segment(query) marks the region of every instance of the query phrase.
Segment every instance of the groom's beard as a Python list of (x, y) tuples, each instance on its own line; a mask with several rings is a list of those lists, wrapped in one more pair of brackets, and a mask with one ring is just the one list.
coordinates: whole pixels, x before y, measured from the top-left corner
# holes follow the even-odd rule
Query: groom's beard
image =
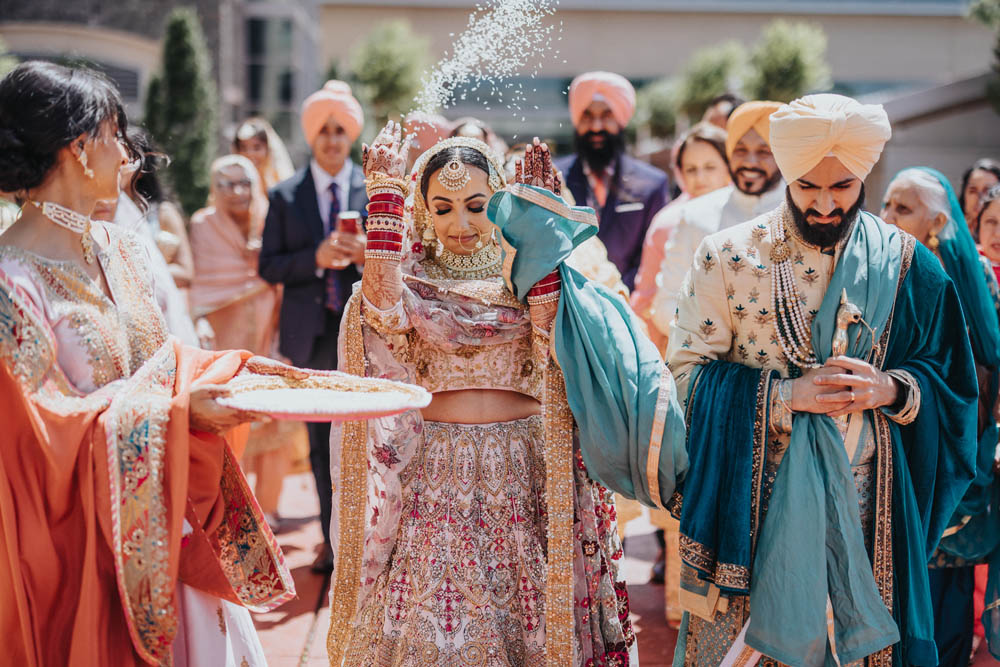
[(838, 216), (839, 220), (837, 223), (822, 224), (811, 224), (807, 221), (809, 216), (824, 217), (814, 209), (808, 209), (804, 212), (796, 206), (786, 186), (786, 200), (790, 209), (797, 229), (803, 240), (810, 244), (824, 248), (832, 247), (842, 240), (851, 227), (851, 223), (858, 214), (864, 203), (865, 197), (865, 190), (863, 184), (857, 200), (846, 212), (839, 208), (828, 214), (832, 216)]

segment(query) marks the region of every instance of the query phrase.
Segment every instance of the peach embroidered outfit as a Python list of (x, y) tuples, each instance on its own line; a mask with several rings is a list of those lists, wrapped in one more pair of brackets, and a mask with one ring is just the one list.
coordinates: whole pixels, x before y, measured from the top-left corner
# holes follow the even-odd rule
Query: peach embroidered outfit
[[(295, 595), (289, 573), (234, 460), (235, 435), (225, 438), (188, 430), (188, 398), (192, 387), (205, 383), (224, 383), (242, 369), (248, 353), (211, 353), (184, 346), (168, 337), (154, 298), (147, 262), (133, 237), (112, 225), (95, 222), (97, 256), (111, 292), (110, 300), (76, 264), (50, 260), (11, 246), (0, 246), (0, 390), (6, 446), (0, 450), (0, 630), (5, 638), (5, 657), (11, 664), (97, 666), (216, 660), (213, 664), (264, 664), (246, 608), (267, 609)], [(216, 616), (215, 625), (193, 622), (191, 612)]]

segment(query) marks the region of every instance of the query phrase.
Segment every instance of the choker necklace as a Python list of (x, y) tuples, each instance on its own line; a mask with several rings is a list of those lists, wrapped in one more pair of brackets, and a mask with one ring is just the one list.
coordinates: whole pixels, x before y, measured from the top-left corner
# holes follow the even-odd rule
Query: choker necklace
[(41, 203), (29, 200), (32, 204), (41, 210), (41, 214), (57, 225), (76, 233), (81, 234), (81, 244), (83, 248), (85, 261), (89, 264), (93, 264), (95, 257), (92, 235), (90, 235), (91, 223), (91, 218), (61, 205), (48, 201)]
[(770, 252), (771, 268), (771, 286), (776, 337), (782, 350), (790, 363), (800, 368), (815, 368), (820, 366), (811, 345), (811, 331), (802, 309), (802, 302), (797, 286), (792, 265), (792, 252), (786, 240), (786, 219), (791, 215), (786, 203), (776, 211), (772, 223), (773, 246)]
[(461, 255), (440, 247), (434, 257), (437, 264), (453, 279), (480, 280), (499, 274), (502, 256), (501, 250), (498, 244), (490, 243), (481, 250), (468, 255)]

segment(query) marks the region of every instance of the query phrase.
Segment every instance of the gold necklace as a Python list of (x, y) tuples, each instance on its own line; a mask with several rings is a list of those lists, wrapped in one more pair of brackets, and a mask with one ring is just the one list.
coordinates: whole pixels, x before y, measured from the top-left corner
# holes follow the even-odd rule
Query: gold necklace
[(76, 233), (81, 234), (81, 244), (83, 248), (85, 261), (89, 264), (93, 264), (95, 257), (92, 237), (90, 233), (91, 225), (91, 218), (61, 205), (48, 201), (40, 203), (32, 200), (28, 201), (41, 210), (42, 215), (57, 225)]
[(499, 245), (495, 243), (490, 243), (482, 249), (469, 255), (462, 255), (452, 252), (440, 245), (434, 254), (434, 261), (448, 278), (470, 280), (479, 280), (500, 274), (502, 255)]

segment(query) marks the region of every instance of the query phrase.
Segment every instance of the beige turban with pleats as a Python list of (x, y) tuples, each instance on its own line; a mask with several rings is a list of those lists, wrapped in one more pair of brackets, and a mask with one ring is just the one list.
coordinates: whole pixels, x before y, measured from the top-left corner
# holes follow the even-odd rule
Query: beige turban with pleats
[(863, 180), (870, 172), (878, 160), (885, 144), (892, 135), (887, 114), (881, 105), (866, 105), (848, 97), (832, 94), (818, 94), (803, 97), (783, 106), (770, 116), (770, 145), (777, 164), (786, 182), (790, 183), (800, 178), (813, 169), (827, 156), (834, 156), (853, 174)]

